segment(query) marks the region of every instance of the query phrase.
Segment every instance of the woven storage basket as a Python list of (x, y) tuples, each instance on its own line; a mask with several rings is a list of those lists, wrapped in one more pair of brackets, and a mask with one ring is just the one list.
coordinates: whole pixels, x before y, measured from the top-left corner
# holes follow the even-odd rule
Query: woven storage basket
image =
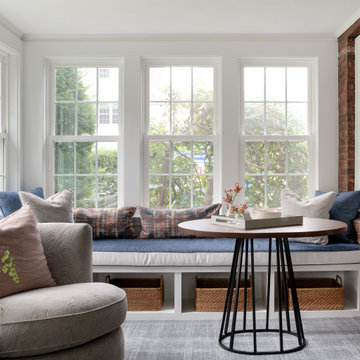
[[(344, 288), (342, 278), (337, 274), (336, 279), (328, 278), (300, 278), (295, 280), (297, 290), (297, 294), (299, 302), (300, 310), (344, 310)], [(288, 289), (289, 303), (289, 308), (293, 310), (293, 305), (290, 288)]]
[(108, 275), (105, 281), (121, 288), (126, 292), (128, 304), (128, 311), (157, 311), (161, 310), (163, 302), (164, 296), (164, 288), (163, 277), (162, 274), (160, 278), (121, 278), (111, 279)]
[[(220, 279), (212, 278), (200, 278), (195, 277), (195, 311), (202, 312), (223, 312), (226, 298), (228, 283), (228, 279), (218, 278)], [(240, 284), (238, 306), (238, 311), (242, 311), (244, 307), (244, 295), (245, 291), (244, 287), (245, 283), (243, 279), (242, 279)], [(251, 311), (252, 297), (251, 281), (248, 280), (247, 289), (247, 311)], [(234, 301), (236, 290), (234, 287), (232, 306), (232, 311), (234, 307)]]

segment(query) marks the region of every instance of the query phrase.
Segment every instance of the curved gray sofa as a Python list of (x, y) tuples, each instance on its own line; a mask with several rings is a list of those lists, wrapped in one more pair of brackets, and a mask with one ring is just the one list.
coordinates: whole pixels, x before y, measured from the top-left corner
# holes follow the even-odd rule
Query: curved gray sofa
[(123, 290), (109, 284), (92, 282), (92, 234), (91, 227), (86, 224), (73, 224), (49, 223), (39, 225), (42, 241), (50, 270), (58, 286), (27, 291), (0, 299), (4, 311), (0, 319), (0, 359), (34, 359), (89, 360), (96, 359), (119, 360), (124, 358), (124, 341), (121, 325), (125, 319), (127, 310), (126, 294)]

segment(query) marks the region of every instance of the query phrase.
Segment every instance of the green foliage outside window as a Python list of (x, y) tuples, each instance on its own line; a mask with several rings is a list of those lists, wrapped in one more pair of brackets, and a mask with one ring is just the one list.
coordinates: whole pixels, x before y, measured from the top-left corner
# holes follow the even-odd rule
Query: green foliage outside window
[[(98, 170), (96, 174), (96, 142), (55, 142), (55, 192), (59, 191), (65, 188), (75, 189), (74, 177), (76, 173), (76, 206), (83, 207), (96, 207), (96, 177), (98, 182), (98, 207), (117, 207), (117, 151), (104, 148), (98, 148)], [(96, 106), (88, 95), (89, 86), (85, 86), (82, 76), (87, 75), (73, 67), (57, 67), (56, 72), (56, 112), (55, 135), (95, 135), (97, 119)], [(98, 176), (102, 174), (110, 174), (114, 176)]]

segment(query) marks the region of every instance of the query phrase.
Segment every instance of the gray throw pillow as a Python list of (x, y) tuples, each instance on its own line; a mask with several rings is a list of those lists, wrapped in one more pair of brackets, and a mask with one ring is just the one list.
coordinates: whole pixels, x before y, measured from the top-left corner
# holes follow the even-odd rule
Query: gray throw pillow
[[(316, 218), (329, 218), (329, 212), (334, 202), (336, 196), (336, 192), (329, 192), (308, 200), (303, 200), (296, 194), (290, 190), (283, 190), (281, 194), (281, 210), (283, 216), (292, 216), (301, 215), (305, 217)], [(321, 237), (314, 237), (300, 238), (288, 239), (303, 242), (319, 244), (328, 244), (328, 236), (323, 236)]]
[(44, 200), (37, 196), (27, 192), (20, 191), (19, 194), (20, 200), (22, 204), (28, 203), (38, 223), (60, 222), (67, 223), (73, 223), (72, 203), (72, 199), (73, 193), (71, 190), (64, 190), (60, 192), (55, 194)]

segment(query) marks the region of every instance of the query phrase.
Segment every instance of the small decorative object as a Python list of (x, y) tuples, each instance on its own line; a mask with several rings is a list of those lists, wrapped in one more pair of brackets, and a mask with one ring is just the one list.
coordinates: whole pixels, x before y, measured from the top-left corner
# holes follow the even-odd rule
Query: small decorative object
[(251, 219), (262, 219), (273, 218), (277, 218), (281, 216), (281, 210), (277, 208), (264, 209), (258, 208), (254, 208), (250, 209), (250, 215)]
[(228, 217), (239, 218), (243, 218), (244, 216), (245, 211), (248, 207), (246, 202), (240, 205), (235, 205), (234, 203), (236, 198), (240, 192), (243, 188), (243, 186), (239, 186), (239, 182), (236, 182), (234, 187), (233, 189), (231, 188), (227, 190), (225, 188), (225, 195), (222, 200), (228, 204), (228, 209), (226, 215)]

